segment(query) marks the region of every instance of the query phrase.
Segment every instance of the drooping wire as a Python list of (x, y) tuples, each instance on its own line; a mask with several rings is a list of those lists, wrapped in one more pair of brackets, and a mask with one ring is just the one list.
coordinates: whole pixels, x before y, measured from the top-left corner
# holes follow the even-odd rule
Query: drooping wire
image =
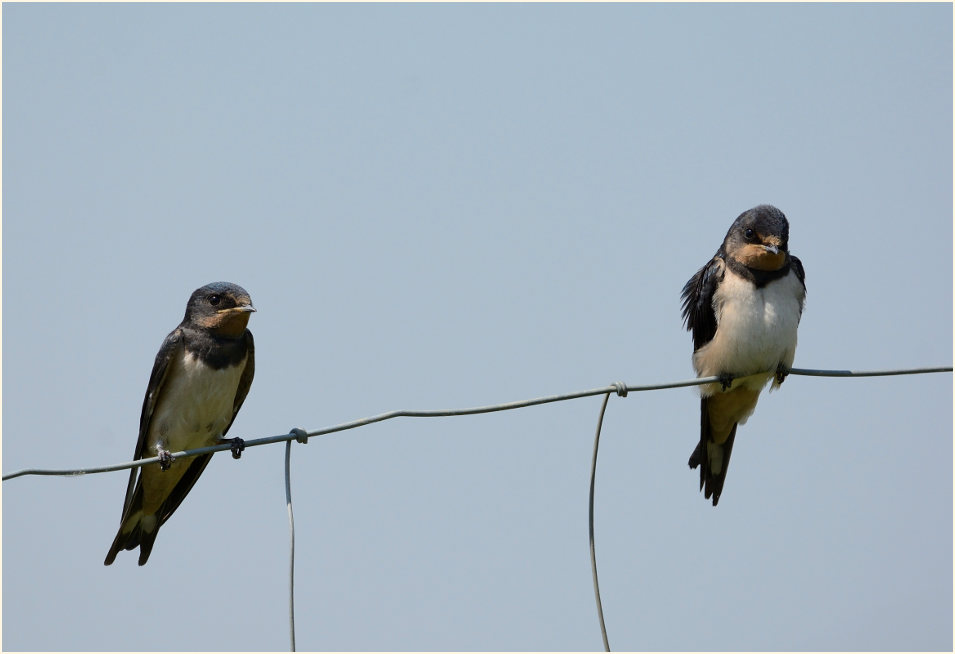
[[(356, 428), (375, 423), (400, 417), (416, 417), (420, 418), (471, 415), (509, 410), (617, 392), (619, 384), (606, 387), (532, 399), (471, 408), (428, 411), (416, 411), (398, 410), (361, 419), (306, 433), (307, 437), (324, 435)], [(22, 469), (2, 476), (4, 481), (27, 475), (60, 476), (76, 476), (130, 469), (160, 462), (158, 456), (113, 465), (65, 470), (43, 469)], [(832, 377), (863, 377), (951, 372), (953, 367), (931, 367), (924, 368), (870, 371), (791, 369), (790, 374), (794, 375)], [(627, 392), (636, 392), (695, 386), (722, 381), (718, 376), (638, 386), (625, 386)], [(233, 446), (227, 443), (218, 445), (171, 453), (170, 460), (227, 450)], [(244, 441), (247, 448), (298, 439), (293, 433)]]

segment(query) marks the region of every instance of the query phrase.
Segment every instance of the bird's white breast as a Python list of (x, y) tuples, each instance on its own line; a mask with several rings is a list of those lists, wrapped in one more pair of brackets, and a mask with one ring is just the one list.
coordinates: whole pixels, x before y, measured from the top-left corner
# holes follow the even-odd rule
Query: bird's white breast
[(245, 359), (235, 366), (215, 370), (203, 364), (193, 355), (187, 353), (182, 357), (170, 362), (173, 369), (169, 371), (151, 422), (149, 444), (154, 448), (157, 443), (170, 452), (215, 444), (232, 419), (235, 396), (245, 363)]
[(743, 375), (774, 369), (781, 363), (788, 367), (792, 366), (797, 340), (797, 331), (805, 290), (793, 272), (760, 288), (728, 270), (713, 296), (713, 306), (717, 323), (714, 339), (694, 353), (694, 365), (700, 377), (723, 374)]

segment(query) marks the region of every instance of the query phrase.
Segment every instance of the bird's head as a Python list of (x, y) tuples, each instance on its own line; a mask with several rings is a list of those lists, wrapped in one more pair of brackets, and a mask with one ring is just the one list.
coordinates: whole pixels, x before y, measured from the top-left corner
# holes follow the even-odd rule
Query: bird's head
[(227, 282), (213, 282), (194, 291), (188, 302), (183, 323), (211, 331), (215, 336), (238, 337), (245, 332), (252, 312), (256, 311), (252, 304), (250, 296), (241, 286)]
[(768, 205), (760, 205), (742, 213), (733, 223), (724, 239), (723, 248), (727, 256), (732, 258), (748, 268), (765, 271), (775, 271), (786, 265), (789, 256), (788, 249), (789, 226), (785, 215), (775, 207)]

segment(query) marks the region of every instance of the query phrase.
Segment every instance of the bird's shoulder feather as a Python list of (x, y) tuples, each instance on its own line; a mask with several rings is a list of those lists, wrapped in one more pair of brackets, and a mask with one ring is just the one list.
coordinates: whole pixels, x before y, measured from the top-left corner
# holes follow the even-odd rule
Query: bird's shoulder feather
[(686, 328), (692, 332), (695, 351), (714, 338), (717, 326), (716, 317), (713, 306), (713, 297), (717, 286), (724, 276), (726, 267), (723, 257), (719, 253), (697, 272), (685, 285), (682, 292), (683, 305), (682, 312)]

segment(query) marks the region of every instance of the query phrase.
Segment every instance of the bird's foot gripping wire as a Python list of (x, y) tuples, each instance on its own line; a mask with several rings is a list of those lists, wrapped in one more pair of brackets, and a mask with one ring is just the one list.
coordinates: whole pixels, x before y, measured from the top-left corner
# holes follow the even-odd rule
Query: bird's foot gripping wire
[(238, 437), (231, 439), (222, 439), (221, 443), (230, 443), (231, 447), (232, 459), (240, 459), (242, 454), (246, 446), (244, 440)]
[(780, 363), (777, 368), (775, 372), (775, 379), (776, 385), (781, 385), (785, 380), (791, 372), (790, 368), (781, 363)]
[(719, 382), (721, 386), (721, 390), (725, 391), (730, 388), (734, 380), (734, 375), (727, 373), (722, 373), (718, 375)]
[(165, 471), (170, 468), (172, 462), (171, 453), (168, 451), (160, 448), (157, 453), (159, 460), (160, 470)]

